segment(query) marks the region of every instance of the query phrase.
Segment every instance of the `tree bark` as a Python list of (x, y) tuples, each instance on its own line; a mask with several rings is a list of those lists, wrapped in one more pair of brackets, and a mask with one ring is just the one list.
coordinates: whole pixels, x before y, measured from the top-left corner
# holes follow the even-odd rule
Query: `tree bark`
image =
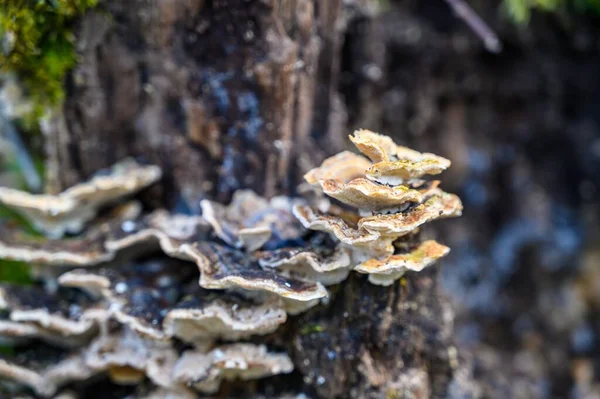
[[(338, 73), (343, 21), (341, 1), (321, 2), (312, 1), (170, 0), (123, 2), (106, 0), (100, 4), (104, 10), (88, 14), (81, 22), (76, 46), (82, 60), (67, 80), (68, 96), (64, 109), (64, 124), (53, 123), (49, 154), (59, 168), (48, 179), (53, 190), (59, 190), (126, 156), (139, 156), (162, 166), (166, 173), (163, 200), (173, 201), (174, 193), (181, 193), (186, 203), (195, 208), (200, 198), (211, 197), (226, 201), (236, 189), (249, 187), (269, 197), (277, 193), (292, 193), (303, 171), (339, 148), (340, 139), (330, 137), (341, 128), (333, 126), (329, 110)], [(318, 130), (314, 126), (313, 120), (319, 120)]]
[[(293, 194), (304, 172), (346, 145), (346, 113), (340, 92), (341, 60), (348, 20), (359, 21), (368, 13), (367, 2), (354, 2), (307, 0), (180, 0), (134, 1), (106, 0), (101, 3), (102, 10), (84, 16), (77, 37), (77, 47), (82, 59), (67, 80), (68, 95), (63, 110), (48, 126), (49, 187), (56, 192), (129, 155), (162, 166), (165, 176), (152, 206), (182, 206), (195, 213), (203, 197), (227, 201), (236, 189), (251, 188), (262, 195)], [(443, 395), (452, 376), (451, 315), (437, 289), (437, 270), (408, 275), (400, 283), (387, 288), (374, 286), (358, 275), (334, 289), (330, 304), (293, 319), (269, 340), (286, 349), (294, 358), (296, 374), (268, 383), (272, 394), (288, 391), (310, 392), (322, 397), (424, 397)]]

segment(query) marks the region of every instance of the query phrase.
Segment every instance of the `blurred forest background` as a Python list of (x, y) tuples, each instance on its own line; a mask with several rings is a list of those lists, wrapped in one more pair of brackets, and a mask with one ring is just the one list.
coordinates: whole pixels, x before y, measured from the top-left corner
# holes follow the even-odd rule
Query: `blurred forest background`
[[(443, 0), (333, 0), (329, 2), (220, 0), (151, 1), (91, 0), (22, 1), (0, 0), (2, 91), (0, 101), (2, 120), (0, 184), (37, 191), (57, 192), (128, 155), (140, 156), (168, 168), (163, 185), (147, 195), (146, 204), (196, 212), (199, 198), (209, 197), (227, 201), (236, 188), (251, 187), (263, 194), (294, 193), (304, 171), (347, 145), (346, 135), (360, 127), (390, 135), (396, 142), (452, 159), (453, 167), (443, 177), (445, 190), (459, 194), (465, 205), (464, 217), (437, 225), (441, 241), (453, 248), (438, 277), (442, 292), (454, 312), (453, 335), (461, 362), (468, 363), (473, 386), (462, 386), (456, 376), (446, 390), (449, 397), (468, 397), (469, 388), (489, 397), (521, 398), (600, 398), (600, 87), (600, 1), (543, 0), (467, 1), (501, 41), (501, 51), (489, 52), (478, 35)], [(26, 266), (0, 263), (0, 279), (28, 282)], [(3, 208), (0, 217), (17, 217)], [(247, 77), (251, 69), (259, 78)]]

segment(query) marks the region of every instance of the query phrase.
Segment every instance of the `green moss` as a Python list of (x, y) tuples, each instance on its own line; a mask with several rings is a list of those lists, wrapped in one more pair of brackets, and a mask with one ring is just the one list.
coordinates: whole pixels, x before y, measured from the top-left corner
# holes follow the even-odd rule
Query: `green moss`
[(33, 104), (31, 119), (37, 121), (47, 107), (59, 104), (64, 99), (63, 79), (67, 71), (73, 67), (76, 61), (76, 55), (74, 51), (74, 36), (72, 31), (75, 20), (87, 10), (97, 5), (97, 0), (0, 0), (3, 5), (0, 9), (0, 37), (1, 41), (0, 68), (3, 72), (14, 72), (24, 86)]
[(27, 285), (32, 284), (32, 278), (29, 265), (27, 263), (3, 260), (0, 260), (0, 282), (7, 282), (15, 284)]
[[(19, 262), (2, 259), (0, 259), (0, 282), (9, 282), (19, 284), (31, 284), (32, 280), (29, 264), (23, 262)], [(19, 226), (25, 234), (35, 237), (39, 236), (39, 234), (28, 221), (19, 214), (0, 204), (0, 222), (4, 221), (8, 221), (13, 224)]]
[(528, 22), (531, 16), (532, 10), (537, 10), (547, 12), (559, 13), (563, 14), (567, 12), (588, 13), (600, 15), (600, 0), (504, 0), (504, 7), (512, 19), (519, 24), (523, 24)]
[(301, 335), (306, 335), (316, 333), (320, 333), (324, 331), (324, 330), (323, 326), (316, 324), (310, 324), (312, 325), (307, 325), (303, 327), (300, 331)]

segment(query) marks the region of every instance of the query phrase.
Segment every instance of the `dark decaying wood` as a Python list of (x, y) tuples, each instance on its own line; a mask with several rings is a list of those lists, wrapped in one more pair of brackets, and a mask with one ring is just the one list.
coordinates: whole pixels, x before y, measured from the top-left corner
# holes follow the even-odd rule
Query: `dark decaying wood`
[[(366, 2), (334, 0), (150, 0), (102, 0), (101, 11), (91, 12), (81, 22), (76, 43), (82, 60), (67, 79), (68, 94), (63, 115), (55, 118), (47, 127), (49, 164), (48, 185), (53, 192), (68, 186), (129, 155), (160, 165), (166, 173), (152, 204), (171, 207), (178, 205), (197, 212), (199, 199), (214, 198), (226, 202), (237, 188), (251, 188), (263, 195), (292, 194), (305, 171), (347, 144), (346, 112), (340, 94), (341, 56), (348, 19), (358, 20), (369, 11)], [(354, 276), (335, 290), (330, 303), (292, 320), (271, 339), (273, 345), (284, 347), (293, 357), (296, 368), (295, 374), (268, 380), (264, 392), (311, 392), (322, 397), (429, 397), (446, 391), (457, 360), (450, 343), (452, 317), (437, 291), (437, 269), (426, 272), (409, 275), (398, 284), (385, 288), (368, 284), (365, 278)], [(357, 99), (370, 93), (356, 92)]]
[(334, 97), (344, 19), (341, 1), (319, 2), (309, 0), (289, 1), (228, 1), (176, 0), (148, 1), (139, 0), (134, 2), (106, 1), (101, 4), (105, 12), (89, 13), (81, 23), (77, 46), (82, 59), (67, 81), (69, 96), (64, 108), (65, 125), (53, 124), (56, 140), (50, 142), (49, 152), (61, 169), (48, 177), (54, 190), (67, 186), (127, 155), (142, 157), (163, 167), (167, 174), (164, 187), (166, 199), (173, 200), (171, 193), (180, 192), (188, 205), (195, 207), (201, 198), (210, 197), (227, 200), (237, 188), (250, 187), (267, 196), (293, 191), (304, 170), (338, 148), (340, 140), (327, 137), (339, 131), (329, 113)]

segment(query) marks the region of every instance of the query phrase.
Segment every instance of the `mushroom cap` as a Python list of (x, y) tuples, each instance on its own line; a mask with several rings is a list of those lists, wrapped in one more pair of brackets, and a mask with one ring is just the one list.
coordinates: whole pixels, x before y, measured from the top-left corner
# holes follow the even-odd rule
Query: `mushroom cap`
[(85, 352), (85, 362), (88, 367), (98, 372), (108, 371), (110, 377), (117, 383), (136, 383), (141, 381), (146, 375), (155, 385), (169, 389), (174, 386), (171, 376), (171, 372), (178, 356), (174, 349), (168, 343), (146, 339), (127, 328), (123, 328), (119, 331), (100, 336), (92, 342)]
[(198, 351), (185, 351), (173, 370), (173, 376), (175, 380), (185, 385), (192, 386), (201, 392), (209, 394), (217, 391), (223, 379), (228, 380), (238, 379), (247, 380), (261, 378), (293, 371), (293, 364), (290, 358), (285, 354), (278, 354), (270, 353), (265, 346), (259, 346), (251, 344), (233, 344), (219, 347), (207, 353), (202, 353)]
[(118, 257), (124, 260), (145, 253), (150, 253), (159, 247), (168, 255), (180, 259), (193, 260), (199, 256), (189, 244), (208, 238), (210, 226), (200, 216), (172, 215), (163, 210), (157, 210), (146, 216), (132, 219), (110, 219), (91, 228), (82, 235), (74, 238), (51, 239), (27, 236), (7, 226), (0, 225), (0, 258), (53, 266), (92, 266), (113, 261)]
[(219, 339), (238, 339), (272, 332), (286, 320), (286, 313), (277, 301), (253, 301), (226, 291), (214, 291), (202, 289), (197, 282), (198, 268), (190, 263), (165, 259), (152, 262), (128, 264), (122, 266), (97, 270), (77, 270), (63, 274), (59, 280), (60, 284), (99, 291), (106, 298), (111, 312), (117, 320), (142, 336), (157, 340), (166, 340), (172, 337), (177, 337), (187, 342), (196, 343)]
[(438, 259), (449, 253), (451, 249), (432, 240), (422, 242), (415, 248), (406, 252), (396, 253), (385, 258), (381, 259), (373, 258), (361, 263), (354, 268), (358, 272), (369, 275), (369, 281), (374, 284), (387, 286), (390, 285), (407, 271), (414, 271), (418, 272), (434, 263)]
[(352, 265), (350, 249), (340, 243), (336, 243), (326, 234), (316, 232), (301, 245), (281, 248), (270, 251), (258, 251), (253, 254), (263, 268), (272, 268), (289, 277), (298, 277), (302, 279), (319, 282), (325, 285), (338, 284), (346, 278)]
[(349, 138), (359, 151), (365, 155), (373, 162), (381, 162), (390, 160), (390, 157), (394, 157), (396, 152), (397, 146), (390, 137), (383, 135), (364, 129), (356, 130), (353, 135), (349, 135)]
[(434, 195), (424, 202), (409, 209), (403, 212), (381, 215), (375, 215), (362, 218), (358, 223), (359, 229), (363, 229), (372, 233), (376, 233), (386, 236), (400, 237), (414, 230), (423, 224), (434, 220), (443, 218), (456, 217), (462, 214), (462, 204), (458, 196), (437, 190)]
[(407, 185), (402, 185), (392, 186), (381, 184), (365, 178), (357, 178), (345, 183), (341, 183), (336, 180), (328, 180), (322, 182), (322, 188), (324, 193), (333, 198), (343, 203), (359, 209), (376, 210), (395, 207), (408, 202), (419, 203), (439, 184), (439, 181), (433, 181), (423, 185), (418, 188), (412, 188)]
[[(227, 207), (214, 201), (205, 200), (201, 201), (201, 205), (203, 216), (212, 226), (217, 236), (228, 244), (236, 248), (244, 248), (250, 252), (260, 248), (270, 241), (280, 241), (293, 240), (302, 234), (301, 228), (293, 216), (291, 209), (294, 201), (288, 197), (274, 197), (269, 201), (259, 196), (250, 190), (239, 190), (234, 193), (232, 201)], [(272, 242), (271, 247), (277, 244)]]
[(161, 169), (156, 166), (143, 166), (130, 159), (113, 166), (109, 171), (102, 171), (87, 181), (76, 185), (57, 195), (43, 194), (39, 195), (0, 186), (0, 203), (20, 213), (32, 222), (35, 227), (50, 237), (59, 238), (66, 233), (77, 233), (81, 231), (87, 222), (93, 219), (100, 207), (133, 193), (159, 180), (162, 174)]
[(258, 260), (253, 256), (243, 252), (211, 242), (202, 242), (197, 244), (198, 251), (203, 254), (204, 260), (198, 264), (201, 271), (200, 285), (205, 288), (212, 289), (241, 288), (247, 290), (255, 290), (269, 292), (290, 300), (301, 302), (306, 302), (322, 298), (327, 296), (327, 290), (319, 283), (285, 277), (270, 269), (260, 267)]
[(187, 342), (194, 343), (213, 338), (219, 338), (229, 340), (237, 340), (250, 337), (252, 335), (261, 335), (271, 333), (287, 320), (287, 314), (276, 302), (254, 303), (246, 298), (223, 294), (213, 294), (217, 298), (208, 302), (205, 298), (191, 295), (178, 303), (175, 308), (168, 312), (163, 323), (164, 331), (169, 335), (178, 337)]
[(38, 343), (15, 349), (14, 354), (0, 354), (0, 379), (11, 381), (20, 385), (27, 386), (40, 396), (52, 396), (59, 387), (69, 382), (86, 380), (96, 373), (86, 366), (81, 351), (72, 351), (54, 347), (44, 344)]
[(363, 129), (354, 132), (349, 138), (362, 153), (369, 157), (375, 164), (369, 167), (365, 173), (367, 178), (383, 184), (399, 185), (408, 180), (421, 177), (427, 174), (439, 174), (450, 166), (451, 162), (447, 159), (430, 153), (423, 153), (401, 146), (396, 145), (390, 137), (386, 136)]
[(97, 220), (81, 235), (74, 238), (53, 239), (26, 235), (9, 224), (0, 224), (0, 258), (24, 262), (29, 262), (41, 265), (64, 266), (91, 266), (110, 261), (114, 259), (116, 255), (115, 251), (106, 250), (106, 240), (116, 232), (120, 231), (122, 225), (129, 223), (134, 219), (138, 218), (141, 211), (141, 204), (136, 201), (130, 201), (118, 206)]
[(89, 266), (108, 261), (114, 259), (114, 254), (106, 251), (104, 247), (105, 236), (103, 232), (96, 230), (80, 238), (66, 239), (50, 239), (27, 236), (7, 226), (0, 226), (0, 258), (9, 260), (59, 266)]
[(380, 234), (358, 229), (357, 223), (361, 218), (357, 215), (346, 213), (328, 214), (321, 212), (306, 205), (298, 205), (294, 207), (294, 213), (303, 226), (309, 229), (319, 231), (330, 233), (343, 243), (352, 246), (367, 245), (379, 239)]
[(382, 184), (398, 185), (402, 184), (411, 179), (419, 178), (425, 175), (433, 175), (441, 173), (451, 165), (448, 160), (443, 161), (438, 159), (426, 159), (416, 162), (402, 159), (402, 160), (382, 162), (374, 164), (366, 170), (365, 176), (369, 179)]
[(348, 151), (344, 151), (326, 159), (320, 166), (311, 170), (304, 175), (306, 182), (313, 186), (321, 186), (323, 182), (330, 180), (337, 181), (343, 183), (349, 182), (357, 178), (364, 177), (366, 169), (371, 166), (371, 162), (363, 156)]
[(145, 249), (145, 252), (151, 252), (157, 244), (164, 253), (172, 257), (179, 259), (196, 261), (201, 255), (192, 247), (195, 242), (204, 240), (208, 238), (209, 226), (202, 217), (176, 214), (170, 214), (164, 210), (157, 210), (141, 219), (127, 221), (121, 224), (119, 228), (111, 230), (104, 244), (106, 250), (112, 253), (134, 249)]
[(366, 171), (371, 169), (371, 164), (366, 158), (348, 151), (344, 151), (325, 160), (320, 166), (309, 171), (304, 177), (307, 182), (323, 191), (323, 193), (345, 204), (361, 209), (374, 210), (395, 207), (407, 202), (421, 202), (426, 195), (440, 183), (436, 181), (426, 184), (421, 183), (418, 187), (412, 187), (408, 185), (398, 185), (392, 186), (375, 182), (366, 178)]
[(9, 317), (11, 321), (19, 323), (27, 323), (38, 327), (44, 330), (46, 334), (40, 331), (38, 335), (61, 335), (67, 337), (79, 337), (90, 336), (96, 332), (99, 320), (98, 316), (102, 309), (97, 301), (77, 289), (65, 288), (58, 289), (57, 292), (51, 293), (41, 287), (14, 285), (3, 283), (0, 287), (0, 307), (9, 311)]

